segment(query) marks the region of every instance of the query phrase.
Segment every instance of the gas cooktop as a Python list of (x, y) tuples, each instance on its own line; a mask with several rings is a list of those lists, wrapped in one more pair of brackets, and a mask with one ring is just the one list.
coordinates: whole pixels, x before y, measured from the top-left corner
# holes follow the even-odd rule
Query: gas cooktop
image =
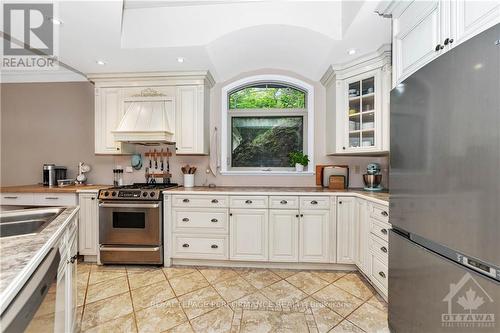
[(162, 195), (162, 190), (169, 188), (178, 187), (178, 184), (174, 183), (133, 183), (135, 184), (109, 188), (100, 190), (98, 197), (101, 200), (147, 200), (159, 200)]

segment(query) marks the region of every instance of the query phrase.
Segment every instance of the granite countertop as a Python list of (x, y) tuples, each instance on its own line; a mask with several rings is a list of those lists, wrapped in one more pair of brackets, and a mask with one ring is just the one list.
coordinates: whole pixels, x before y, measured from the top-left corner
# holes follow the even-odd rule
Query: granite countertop
[(31, 234), (7, 237), (1, 239), (0, 244), (0, 311), (4, 310), (15, 296), (59, 238), (60, 238), (67, 225), (78, 211), (80, 207), (67, 207), (40, 232), (35, 234)]
[(108, 188), (113, 185), (74, 185), (62, 187), (55, 186), (53, 187), (44, 186), (40, 184), (34, 184), (32, 185), (8, 186), (0, 188), (0, 193), (76, 193), (81, 191), (92, 190), (98, 190), (104, 188)]
[(178, 193), (201, 194), (236, 194), (269, 195), (313, 195), (317, 194), (338, 195), (352, 195), (362, 197), (385, 203), (389, 203), (389, 194), (387, 191), (377, 192), (371, 192), (360, 189), (334, 190), (328, 188), (318, 187), (251, 187), (232, 187), (222, 186), (213, 188), (207, 187), (199, 187), (187, 188), (183, 187), (173, 188), (166, 190), (165, 193)]

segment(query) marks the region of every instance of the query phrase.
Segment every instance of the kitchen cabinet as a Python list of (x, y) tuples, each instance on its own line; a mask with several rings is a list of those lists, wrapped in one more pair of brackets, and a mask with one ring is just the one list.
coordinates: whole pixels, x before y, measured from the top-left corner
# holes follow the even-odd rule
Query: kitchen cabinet
[(47, 206), (77, 206), (77, 195), (70, 193), (54, 193), (49, 192), (45, 193), (1, 193), (1, 204), (8, 205), (24, 205)]
[(78, 251), (80, 255), (89, 256), (97, 256), (98, 252), (99, 235), (99, 210), (98, 206), (97, 193), (81, 193), (79, 196), (79, 203), (80, 207), (79, 216), (78, 245)]
[(337, 199), (337, 263), (352, 264), (355, 262), (355, 249), (356, 245), (355, 224), (355, 202), (356, 198), (352, 197), (343, 197), (339, 196)]
[(269, 257), (268, 252), (268, 209), (230, 209), (230, 260), (237, 260), (260, 261), (268, 261)]
[(269, 257), (270, 261), (297, 262), (299, 258), (299, 211), (291, 209), (271, 209), (269, 212)]
[(327, 154), (332, 155), (378, 154), (389, 152), (389, 96), (391, 87), (390, 46), (383, 46), (381, 49), (354, 62), (335, 67), (331, 66), (320, 81), (325, 85), (327, 97), (326, 101), (327, 107), (326, 124), (334, 130), (327, 130), (326, 141)]
[(356, 198), (357, 204), (357, 219), (357, 260), (356, 264), (363, 273), (367, 276), (371, 276), (370, 251), (370, 231), (368, 205), (366, 201), (367, 200)]
[(484, 1), (462, 0), (458, 0), (452, 4), (456, 5), (454, 10), (456, 24), (453, 28), (455, 29), (455, 46), (500, 22), (500, 2), (494, 0)]
[(299, 262), (321, 262), (325, 263), (329, 261), (329, 234), (330, 214), (329, 210), (320, 210), (309, 209), (300, 211), (299, 230)]

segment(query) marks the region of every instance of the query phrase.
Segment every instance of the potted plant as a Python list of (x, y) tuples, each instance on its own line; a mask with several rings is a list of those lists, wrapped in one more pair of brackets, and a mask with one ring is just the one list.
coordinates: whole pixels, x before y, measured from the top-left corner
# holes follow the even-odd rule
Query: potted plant
[(289, 153), (289, 157), (290, 165), (295, 166), (296, 172), (300, 172), (304, 171), (304, 167), (308, 165), (309, 160), (308, 155), (305, 155), (301, 152), (297, 151)]

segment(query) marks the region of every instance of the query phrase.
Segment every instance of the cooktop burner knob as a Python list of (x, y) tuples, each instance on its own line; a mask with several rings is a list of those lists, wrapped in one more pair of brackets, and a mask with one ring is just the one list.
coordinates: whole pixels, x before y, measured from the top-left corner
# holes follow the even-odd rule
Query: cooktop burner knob
[(110, 194), (113, 196), (116, 196), (117, 193), (114, 191)]
[(150, 196), (153, 197), (155, 196), (155, 192), (150, 192)]
[(147, 192), (142, 192), (142, 196), (145, 197), (147, 196)]
[(109, 194), (109, 193), (107, 190), (105, 193), (104, 191), (104, 196), (108, 196)]

